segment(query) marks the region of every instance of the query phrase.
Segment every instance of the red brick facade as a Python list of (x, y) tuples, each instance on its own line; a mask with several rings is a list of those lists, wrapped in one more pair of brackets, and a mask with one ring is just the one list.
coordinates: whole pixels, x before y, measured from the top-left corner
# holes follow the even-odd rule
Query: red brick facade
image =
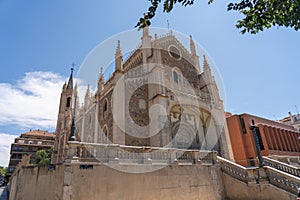
[(253, 121), (255, 125), (259, 127), (261, 145), (261, 152), (263, 156), (277, 155), (290, 156), (300, 156), (300, 132), (298, 132), (291, 126), (287, 125), (274, 121), (270, 120), (247, 114), (237, 115), (227, 116), (227, 123), (233, 151), (235, 161), (239, 164), (246, 166), (251, 166), (257, 164), (256, 158), (257, 156), (257, 152), (253, 135), (250, 127)]

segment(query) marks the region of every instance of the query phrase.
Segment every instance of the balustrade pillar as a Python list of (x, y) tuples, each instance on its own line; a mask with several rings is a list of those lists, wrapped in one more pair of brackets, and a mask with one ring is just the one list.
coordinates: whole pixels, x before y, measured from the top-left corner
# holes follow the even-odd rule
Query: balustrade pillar
[(65, 162), (69, 163), (78, 162), (77, 149), (78, 145), (79, 147), (79, 142), (77, 141), (69, 141), (68, 144), (68, 151), (67, 158)]

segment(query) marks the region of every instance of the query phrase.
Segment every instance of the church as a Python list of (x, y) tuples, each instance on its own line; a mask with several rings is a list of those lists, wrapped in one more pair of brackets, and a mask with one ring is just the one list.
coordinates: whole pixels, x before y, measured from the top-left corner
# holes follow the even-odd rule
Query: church
[(50, 166), (22, 166), (12, 175), (10, 186), (10, 199), (59, 199), (70, 200), (93, 199), (202, 199), (210, 200), (237, 199), (294, 199), (300, 186), (299, 169), (266, 157), (262, 157), (264, 165), (248, 168), (234, 162), (227, 125), (225, 121), (223, 102), (220, 96), (218, 86), (212, 72), (212, 68), (207, 56), (199, 55), (193, 38), (189, 37), (189, 49), (171, 31), (165, 35), (150, 35), (148, 27), (144, 27), (139, 46), (128, 55), (122, 53), (122, 41), (115, 40), (114, 72), (106, 78), (103, 68), (96, 69), (100, 72), (95, 88), (86, 85), (85, 95), (79, 95), (80, 85), (75, 84), (73, 68), (68, 81), (62, 86), (54, 147)]
[(213, 150), (225, 157), (230, 158), (230, 143), (224, 121), (224, 114), (223, 103), (220, 97), (217, 85), (205, 55), (200, 58), (197, 54), (195, 44), (190, 35), (190, 50), (185, 48), (172, 32), (162, 36), (151, 36), (147, 26), (143, 31), (140, 47), (136, 48), (124, 61), (120, 41), (116, 41), (115, 62), (115, 72), (105, 81), (103, 71), (101, 67), (96, 91), (92, 92), (88, 85), (85, 96), (81, 106), (77, 97), (77, 85), (73, 86), (73, 70), (71, 74), (68, 83), (63, 86), (60, 103), (56, 132), (56, 140), (54, 150), (53, 163), (62, 163), (66, 158), (66, 146), (71, 134), (72, 118), (74, 118), (75, 128), (73, 133), (77, 141), (90, 143), (117, 144), (129, 146), (144, 146), (202, 150)]

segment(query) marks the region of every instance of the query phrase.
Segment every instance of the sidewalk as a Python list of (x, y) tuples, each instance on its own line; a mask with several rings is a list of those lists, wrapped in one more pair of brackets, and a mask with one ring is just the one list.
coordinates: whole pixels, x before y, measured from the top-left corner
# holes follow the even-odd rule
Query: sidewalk
[(7, 192), (8, 194), (7, 189), (6, 187), (5, 187), (0, 187), (0, 200), (8, 200)]

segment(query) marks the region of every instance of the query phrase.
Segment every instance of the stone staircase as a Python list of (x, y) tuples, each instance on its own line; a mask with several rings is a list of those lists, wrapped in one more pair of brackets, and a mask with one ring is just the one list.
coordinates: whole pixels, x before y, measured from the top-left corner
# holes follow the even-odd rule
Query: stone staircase
[[(263, 157), (264, 162), (265, 166), (260, 168), (256, 167), (247, 168), (230, 161), (221, 157), (217, 157), (218, 162), (220, 163), (222, 172), (227, 175), (242, 182), (246, 183), (248, 187), (252, 185), (260, 185), (259, 187), (268, 185), (272, 187), (276, 187), (280, 191), (288, 193), (291, 199), (297, 195), (297, 189), (300, 188), (300, 172), (299, 168), (265, 157)], [(265, 199), (271, 199), (270, 197)], [(274, 199), (279, 199), (278, 197)], [(253, 194), (254, 196), (257, 194)]]

